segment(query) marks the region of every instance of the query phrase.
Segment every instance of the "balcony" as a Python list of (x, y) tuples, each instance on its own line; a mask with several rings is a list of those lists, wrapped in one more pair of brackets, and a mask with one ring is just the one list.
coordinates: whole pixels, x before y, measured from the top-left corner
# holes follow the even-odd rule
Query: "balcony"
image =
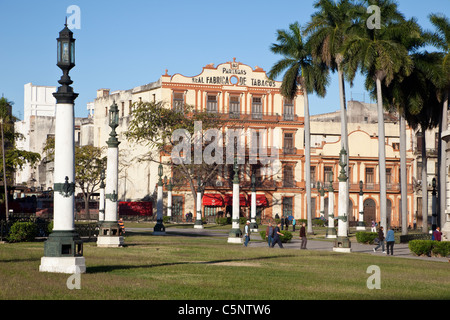
[(298, 121), (298, 116), (293, 114), (289, 114), (279, 115), (278, 113), (266, 112), (252, 112), (248, 113), (231, 110), (228, 112), (220, 112), (216, 110), (218, 109), (212, 108), (206, 108), (208, 113), (220, 114), (223, 118), (227, 119), (247, 121), (255, 120), (256, 121), (272, 121), (276, 122), (285, 121), (293, 122)]

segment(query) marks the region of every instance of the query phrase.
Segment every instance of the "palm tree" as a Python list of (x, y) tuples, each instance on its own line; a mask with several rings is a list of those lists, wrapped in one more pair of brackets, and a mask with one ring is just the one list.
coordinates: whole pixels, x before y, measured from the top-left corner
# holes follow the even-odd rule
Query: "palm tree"
[[(440, 127), (440, 134), (443, 130), (447, 130), (448, 122), (448, 104), (450, 88), (450, 22), (448, 18), (440, 14), (431, 14), (429, 17), (431, 22), (436, 29), (436, 32), (431, 35), (431, 42), (437, 49), (441, 50), (442, 54), (444, 55), (442, 61), (442, 84), (441, 82), (443, 100), (442, 119)], [(439, 181), (439, 210), (441, 218), (440, 221), (440, 225), (443, 226), (446, 220), (445, 216), (446, 198), (444, 195), (446, 194), (446, 185), (447, 167), (445, 151), (447, 147), (446, 142), (440, 139), (439, 176), (438, 183)]]
[(326, 87), (329, 81), (328, 70), (325, 64), (319, 62), (312, 57), (311, 50), (307, 41), (304, 41), (301, 29), (298, 21), (289, 25), (289, 30), (277, 30), (277, 43), (273, 44), (270, 49), (273, 53), (282, 55), (284, 57), (276, 63), (269, 72), (269, 78), (274, 79), (285, 71), (280, 89), (281, 95), (288, 99), (293, 100), (298, 93), (299, 87), (304, 99), (305, 153), (305, 169), (307, 201), (307, 217), (308, 233), (312, 233), (311, 187), (310, 148), (310, 127), (309, 112), (308, 93), (316, 92), (318, 95), (323, 97), (326, 93)]
[(6, 221), (8, 221), (8, 214), (9, 210), (8, 203), (8, 196), (7, 185), (6, 172), (5, 149), (5, 143), (4, 130), (5, 126), (7, 126), (13, 121), (13, 117), (11, 113), (11, 109), (13, 102), (7, 100), (6, 98), (2, 97), (0, 100), (0, 125), (1, 139), (2, 157), (3, 179), (4, 190), (5, 200), (5, 211)]
[[(361, 8), (354, 4), (352, 0), (341, 0), (337, 2), (333, 0), (318, 0), (313, 7), (320, 10), (313, 14), (311, 22), (308, 23), (305, 29), (305, 33), (309, 36), (309, 41), (311, 45), (313, 57), (322, 60), (333, 73), (337, 71), (338, 76), (340, 99), (341, 121), (341, 147), (345, 149), (349, 155), (347, 124), (347, 117), (344, 76), (342, 67), (343, 57), (341, 49), (351, 30), (359, 16)], [(348, 177), (349, 163), (349, 157), (347, 157), (346, 173)], [(349, 188), (347, 188), (346, 200), (349, 198)]]
[[(410, 55), (414, 65), (414, 69), (408, 76), (404, 77), (400, 74), (396, 75), (389, 87), (383, 86), (382, 91), (385, 102), (397, 109), (400, 115), (401, 129), (400, 128), (401, 142), (405, 132), (404, 124), (405, 120), (415, 130), (420, 128), (422, 136), (422, 201), (423, 231), (427, 232), (428, 199), (427, 184), (427, 161), (426, 152), (425, 131), (439, 125), (441, 118), (442, 110), (436, 93), (438, 89), (437, 84), (439, 80), (440, 70), (440, 62), (443, 56), (439, 53), (432, 53), (425, 52), (421, 53), (414, 53)], [(403, 190), (406, 184), (406, 161), (402, 158), (406, 157), (405, 147), (401, 148), (402, 199), (407, 199), (405, 190)], [(406, 234), (407, 225), (406, 212), (402, 212), (402, 233)], [(403, 206), (405, 201), (401, 201)]]
[(407, 75), (413, 70), (413, 63), (406, 47), (402, 42), (403, 38), (411, 39), (415, 37), (420, 38), (420, 32), (412, 21), (406, 21), (402, 14), (398, 11), (396, 2), (390, 0), (365, 0), (366, 5), (376, 5), (380, 8), (381, 20), (380, 28), (368, 28), (363, 18), (357, 26), (352, 29), (352, 33), (342, 47), (345, 62), (344, 69), (352, 83), (358, 69), (366, 76), (365, 86), (369, 90), (376, 89), (378, 120), (379, 164), (380, 198), (380, 217), (381, 225), (387, 230), (387, 218), (386, 214), (387, 208), (386, 175), (385, 141), (384, 124), (384, 114), (382, 92), (382, 83), (388, 87), (398, 72)]

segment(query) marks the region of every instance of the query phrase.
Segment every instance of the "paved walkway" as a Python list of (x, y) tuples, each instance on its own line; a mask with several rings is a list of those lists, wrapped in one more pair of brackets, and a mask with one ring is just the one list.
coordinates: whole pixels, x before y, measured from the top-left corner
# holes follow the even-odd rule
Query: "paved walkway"
[[(166, 235), (192, 236), (205, 237), (220, 237), (227, 238), (229, 233), (223, 231), (217, 230), (186, 228), (169, 228), (166, 228)], [(450, 262), (449, 258), (430, 257), (422, 256), (419, 257), (411, 253), (407, 244), (394, 244), (394, 257), (416, 259), (429, 261)], [(351, 251), (355, 253), (364, 253), (382, 256), (388, 256), (382, 252), (380, 247), (375, 253), (373, 250), (376, 245), (371, 245), (361, 244), (355, 241), (351, 243)], [(334, 242), (331, 240), (316, 240), (308, 239), (307, 246), (307, 250), (314, 250), (333, 251)], [(266, 247), (268, 246), (267, 242), (262, 242), (259, 233), (253, 233), (254, 240), (249, 242), (248, 247)], [(301, 241), (296, 235), (289, 243), (283, 243), (283, 247), (286, 249), (296, 249), (300, 250)], [(134, 233), (135, 232), (152, 232), (154, 228), (126, 228), (126, 232)], [(280, 249), (276, 243), (274, 250), (278, 250)]]

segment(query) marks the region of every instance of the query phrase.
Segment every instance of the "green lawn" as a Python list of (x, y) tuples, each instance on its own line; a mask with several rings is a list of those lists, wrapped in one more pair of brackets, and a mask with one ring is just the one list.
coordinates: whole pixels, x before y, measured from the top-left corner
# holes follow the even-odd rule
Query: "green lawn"
[[(330, 252), (288, 249), (247, 247), (227, 243), (225, 238), (173, 236), (132, 235), (128, 233), (125, 238), (126, 248), (98, 248), (94, 242), (84, 244), (87, 272), (81, 275), (81, 290), (69, 290), (65, 284), (70, 275), (39, 272), (40, 259), (43, 255), (43, 242), (0, 244), (0, 276), (1, 282), (0, 299), (125, 299), (129, 300), (148, 299), (189, 300), (240, 300), (359, 299), (450, 299), (450, 266), (446, 263), (417, 260), (357, 253), (346, 254)], [(381, 289), (367, 289), (366, 282), (369, 276), (366, 269), (372, 265), (380, 266), (381, 273)]]

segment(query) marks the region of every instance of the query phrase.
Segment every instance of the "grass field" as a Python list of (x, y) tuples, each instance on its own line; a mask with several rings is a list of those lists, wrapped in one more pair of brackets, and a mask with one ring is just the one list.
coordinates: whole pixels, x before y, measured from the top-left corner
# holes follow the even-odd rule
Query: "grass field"
[[(29, 300), (38, 299), (78, 299), (135, 300), (144, 299), (159, 300), (288, 300), (317, 299), (346, 300), (393, 299), (398, 300), (431, 299), (450, 300), (450, 266), (446, 263), (399, 258), (357, 253), (346, 254), (330, 252), (287, 249), (247, 247), (227, 243), (225, 238), (215, 237), (163, 236), (153, 236), (149, 233), (133, 235), (129, 234), (125, 237), (126, 248), (98, 248), (94, 242), (84, 244), (87, 272), (80, 276), (81, 289), (69, 290), (66, 283), (70, 275), (39, 272), (40, 259), (43, 255), (43, 242), (0, 244), (0, 276), (1, 282), (0, 299), (25, 299)], [(371, 274), (367, 273), (367, 268), (373, 264), (380, 268), (381, 289), (368, 289), (367, 281)]]

